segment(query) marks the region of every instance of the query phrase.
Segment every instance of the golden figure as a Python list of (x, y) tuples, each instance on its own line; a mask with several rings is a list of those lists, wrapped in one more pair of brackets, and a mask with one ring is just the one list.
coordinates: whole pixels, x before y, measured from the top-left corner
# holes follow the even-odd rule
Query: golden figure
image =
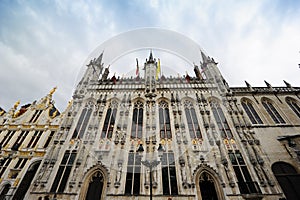
[(50, 90), (49, 95), (51, 95), (51, 97), (56, 90), (58, 88), (55, 86), (54, 88)]
[(20, 100), (18, 100), (14, 105), (14, 109), (15, 109), (19, 106), (20, 102)]

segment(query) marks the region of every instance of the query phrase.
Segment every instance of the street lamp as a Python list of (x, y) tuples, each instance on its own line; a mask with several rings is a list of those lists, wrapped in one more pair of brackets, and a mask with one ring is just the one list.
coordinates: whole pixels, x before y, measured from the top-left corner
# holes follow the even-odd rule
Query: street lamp
[[(152, 180), (153, 182), (152, 171), (153, 169), (160, 164), (160, 161), (158, 160), (154, 160), (148, 161), (150, 160), (145, 160), (140, 162), (146, 167), (149, 168), (150, 178), (150, 200), (152, 200), (152, 184), (153, 186)], [(158, 150), (159, 154), (162, 154), (164, 150), (163, 146), (160, 143), (159, 146), (157, 150)], [(140, 153), (142, 153), (144, 150), (141, 144), (140, 145), (137, 151)]]
[(150, 200), (152, 200), (152, 169), (156, 167), (158, 164), (159, 166), (160, 161), (156, 160), (151, 161), (145, 160), (146, 161), (141, 161), (143, 165), (149, 168), (150, 172)]

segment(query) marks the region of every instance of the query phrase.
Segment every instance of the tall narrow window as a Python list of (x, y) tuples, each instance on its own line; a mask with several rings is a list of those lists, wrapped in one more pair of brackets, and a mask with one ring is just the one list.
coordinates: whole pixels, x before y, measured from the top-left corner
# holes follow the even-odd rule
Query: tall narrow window
[(43, 110), (36, 110), (34, 114), (30, 120), (29, 123), (35, 123), (41, 114)]
[(217, 103), (213, 102), (212, 101), (211, 105), (213, 113), (214, 116), (217, 123), (217, 125), (223, 139), (227, 138), (231, 138), (233, 137), (227, 121), (221, 108)]
[(12, 147), (12, 149), (17, 151), (18, 149), (21, 145), (25, 139), (29, 132), (30, 131), (22, 131), (18, 136), (17, 140), (15, 142)]
[(37, 129), (34, 133), (34, 134), (29, 142), (27, 146), (27, 148), (35, 148), (38, 142), (38, 141), (40, 138), (43, 132), (41, 129), (41, 131), (37, 131)]
[(290, 107), (295, 113), (300, 119), (300, 109), (299, 105), (296, 100), (290, 99), (292, 98), (287, 98), (286, 101)]
[(298, 174), (294, 167), (287, 163), (283, 162), (277, 162), (272, 165), (272, 170), (285, 195), (287, 198), (288, 199), (300, 199), (300, 192), (299, 188), (300, 182), (300, 174)]
[(129, 152), (128, 157), (128, 161), (126, 178), (125, 187), (125, 194), (128, 195), (139, 195), (140, 193), (140, 185), (141, 167), (141, 156), (137, 154), (139, 153)]
[(55, 131), (51, 131), (50, 134), (47, 139), (43, 147), (43, 148), (47, 148), (52, 139), (54, 135)]
[(13, 158), (2, 158), (0, 161), (0, 178), (3, 178), (3, 175), (6, 169), (10, 163), (12, 159)]
[(163, 193), (165, 195), (177, 195), (178, 193), (177, 181), (176, 176), (176, 171), (175, 164), (174, 153), (172, 152), (166, 152), (168, 153), (163, 153), (161, 165), (162, 167), (162, 175)]
[(198, 138), (198, 139), (202, 138), (200, 130), (200, 127), (197, 118), (195, 110), (192, 104), (193, 103), (189, 101), (185, 101), (184, 104), (185, 113), (187, 121), (189, 131), (191, 139), (193, 139)]
[(0, 147), (2, 148), (6, 146), (12, 137), (15, 133), (16, 131), (9, 130), (3, 138), (1, 142), (0, 143)]
[(274, 106), (269, 100), (266, 99), (262, 101), (262, 103), (264, 107), (271, 117), (276, 124), (285, 124), (285, 123), (284, 119), (280, 116), (279, 112), (276, 110)]
[(171, 130), (170, 117), (168, 103), (165, 101), (161, 101), (159, 104), (159, 115), (160, 133), (160, 137), (162, 138), (171, 139), (172, 137)]
[(108, 138), (108, 139), (112, 138), (113, 131), (115, 123), (117, 111), (118, 103), (116, 101), (112, 101), (109, 108), (107, 110), (106, 116), (104, 122), (102, 131), (101, 138)]
[(21, 182), (12, 199), (13, 200), (23, 200), (28, 190), (35, 175), (40, 164), (40, 162), (36, 162), (29, 166), (29, 167)]
[(134, 105), (132, 121), (131, 137), (132, 139), (136, 138), (140, 139), (142, 138), (143, 122), (143, 103), (139, 101), (137, 101)]
[(92, 112), (92, 108), (84, 108), (82, 111), (81, 115), (80, 116), (77, 124), (72, 136), (72, 139), (74, 139), (78, 137), (78, 138), (82, 138), (86, 129)]
[(57, 192), (62, 193), (64, 190), (68, 179), (77, 154), (74, 150), (71, 152), (68, 150), (67, 150), (64, 155), (62, 160), (55, 178), (50, 191), (53, 192)]
[(251, 102), (247, 100), (243, 100), (245, 101), (242, 101), (242, 105), (244, 109), (252, 123), (253, 124), (263, 124), (262, 120), (261, 119), (256, 111), (253, 106)]
[(10, 184), (6, 184), (2, 189), (1, 193), (0, 194), (0, 200), (5, 200), (8, 198), (6, 198), (8, 193), (11, 186)]
[(230, 152), (229, 155), (234, 171), (238, 180), (238, 184), (241, 194), (261, 193), (260, 189), (257, 183), (258, 182), (253, 182), (250, 174), (248, 170), (245, 162), (240, 152)]
[(104, 180), (103, 176), (99, 171), (92, 175), (92, 176), (91, 180), (89, 184), (88, 189), (85, 200), (100, 200), (102, 195)]

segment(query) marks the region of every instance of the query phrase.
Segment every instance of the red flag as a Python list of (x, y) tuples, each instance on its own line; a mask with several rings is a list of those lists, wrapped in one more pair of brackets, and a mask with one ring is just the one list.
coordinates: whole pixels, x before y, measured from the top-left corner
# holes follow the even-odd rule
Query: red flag
[(188, 83), (190, 83), (191, 78), (190, 77), (186, 71), (186, 75), (185, 78)]

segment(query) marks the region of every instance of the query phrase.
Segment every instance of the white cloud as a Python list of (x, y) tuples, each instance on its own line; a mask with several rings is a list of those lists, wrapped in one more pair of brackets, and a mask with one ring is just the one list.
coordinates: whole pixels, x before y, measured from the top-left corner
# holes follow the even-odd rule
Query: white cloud
[(294, 85), (300, 85), (298, 64), (300, 60), (299, 48), (300, 44), (300, 28), (298, 20), (300, 16), (300, 6), (287, 4), (281, 5), (280, 1), (215, 1), (196, 0), (186, 1), (161, 1), (157, 0), (147, 1), (122, 1), (118, 2), (104, 1), (53, 1), (7, 3), (2, 8), (6, 8), (0, 15), (1, 28), (0, 33), (0, 79), (0, 106), (8, 110), (17, 99), (24, 99), (23, 104), (44, 97), (53, 86), (59, 86), (54, 96), (60, 109), (64, 109), (72, 94), (72, 90), (75, 86), (74, 80), (78, 80), (77, 74), (90, 53), (100, 44), (118, 33), (141, 27), (153, 26), (171, 29), (192, 38), (211, 56), (219, 63), (220, 70), (231, 85), (243, 85), (245, 79), (253, 85), (263, 85), (265, 79), (273, 85), (283, 85), (282, 80), (284, 79)]

